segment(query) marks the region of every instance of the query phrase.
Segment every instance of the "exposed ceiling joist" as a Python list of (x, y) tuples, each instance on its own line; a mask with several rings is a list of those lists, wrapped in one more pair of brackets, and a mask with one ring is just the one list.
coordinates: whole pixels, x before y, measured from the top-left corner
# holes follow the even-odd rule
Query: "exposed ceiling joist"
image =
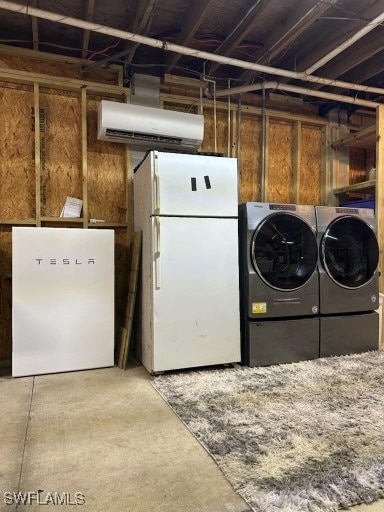
[(347, 73), (344, 77), (349, 81), (357, 83), (363, 83), (384, 71), (384, 52), (381, 52), (378, 56), (377, 53), (375, 57), (367, 61), (362, 63), (354, 69)]
[[(296, 8), (292, 10), (285, 23), (281, 25), (280, 29), (271, 33), (269, 37), (265, 42), (264, 47), (265, 50), (263, 54), (257, 61), (259, 63), (266, 63), (278, 57), (282, 52), (286, 48), (324, 14), (338, 1), (336, 0), (330, 0), (327, 2), (318, 2), (309, 9), (306, 2), (301, 2)], [(240, 79), (244, 81), (250, 80), (254, 74), (250, 70), (241, 75)]]
[[(83, 32), (82, 47), (81, 58), (86, 60), (87, 56), (90, 36), (90, 31), (88, 30), (84, 30)], [(93, 17), (94, 10), (95, 4), (95, 0), (86, 0), (86, 15), (85, 17), (86, 21), (91, 21)]]
[[(157, 0), (138, 0), (138, 4), (133, 24), (133, 32), (140, 34), (146, 34), (149, 32), (151, 21), (153, 15)], [(129, 64), (131, 63), (134, 57), (136, 51), (139, 45), (138, 43), (131, 45), (128, 44), (129, 48), (126, 59)]]
[[(242, 12), (238, 20), (235, 24), (230, 34), (226, 38), (226, 39), (213, 53), (226, 56), (230, 55), (236, 48), (241, 41), (245, 39), (250, 32), (254, 27), (258, 15), (267, 7), (271, 0), (257, 0), (252, 7), (245, 12)], [(219, 63), (211, 63), (206, 70), (206, 74), (213, 75), (220, 65)]]
[[(333, 60), (327, 65), (322, 68), (322, 73), (329, 78), (338, 78), (383, 50), (384, 50), (384, 40), (382, 32), (380, 31), (368, 37), (364, 38), (359, 44), (358, 48), (348, 53), (348, 57), (343, 53)], [(378, 68), (378, 63), (375, 64)]]
[[(146, 34), (148, 31), (150, 26), (152, 15), (153, 15), (157, 0), (138, 0), (138, 2), (135, 17), (132, 23), (132, 27), (136, 34)], [(100, 67), (123, 57), (127, 57), (128, 62), (131, 62), (140, 43), (134, 43), (133, 46), (130, 42), (126, 42), (124, 49), (112, 56), (96, 62), (94, 62), (85, 67), (88, 68)]]
[(309, 75), (304, 72), (299, 72), (251, 62), (231, 57), (227, 57), (188, 47), (181, 46), (173, 43), (166, 43), (160, 40), (146, 36), (136, 34), (118, 29), (98, 23), (94, 23), (56, 13), (26, 6), (7, 0), (0, 0), (0, 9), (4, 9), (9, 11), (36, 17), (53, 22), (55, 22), (69, 26), (90, 30), (96, 33), (102, 34), (119, 39), (142, 44), (150, 47), (185, 55), (201, 60), (215, 62), (232, 67), (240, 68), (253, 71), (259, 73), (264, 73), (291, 79), (345, 89), (352, 91), (360, 91), (384, 96), (384, 88), (373, 85), (364, 85), (352, 83), (340, 80), (331, 79), (320, 76)]
[[(38, 24), (38, 18), (37, 18), (33, 16), (31, 18), (32, 29), (33, 49), (34, 50), (38, 51), (39, 49), (39, 45)], [(33, 7), (37, 7), (37, 1), (39, 0), (32, 0), (31, 4), (32, 6)]]
[(335, 30), (335, 25), (331, 23), (329, 31), (325, 31), (318, 37), (314, 37), (314, 46), (307, 47), (305, 51), (297, 60), (295, 64), (296, 71), (304, 71), (317, 62), (324, 56), (332, 52), (335, 48), (339, 48), (343, 43), (354, 35), (363, 26), (367, 24), (366, 20), (370, 20), (375, 18), (383, 12), (384, 2), (381, 0), (379, 2), (375, 1), (372, 5), (363, 8), (356, 13), (356, 20), (348, 21), (343, 22), (342, 30)]
[[(176, 44), (184, 45), (188, 45), (193, 37), (197, 32), (202, 22), (206, 16), (213, 3), (213, 0), (196, 0), (189, 3), (188, 9), (183, 17), (183, 21), (180, 28), (180, 31), (175, 41)], [(170, 73), (177, 63), (181, 55), (174, 53), (167, 53), (164, 62), (166, 66), (164, 73)]]

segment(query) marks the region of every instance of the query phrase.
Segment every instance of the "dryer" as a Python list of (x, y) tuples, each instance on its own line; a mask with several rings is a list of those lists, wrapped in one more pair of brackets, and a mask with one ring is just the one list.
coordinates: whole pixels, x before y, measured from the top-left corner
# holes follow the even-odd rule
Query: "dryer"
[(377, 267), (379, 259), (379, 249), (375, 231), (375, 223), (374, 210), (362, 208), (355, 208), (320, 206), (315, 207), (316, 212), (319, 250), (320, 314), (332, 314), (370, 311), (378, 308), (379, 300), (379, 280)]
[(316, 220), (314, 206), (304, 205), (249, 202), (239, 205), (240, 277), (242, 331), (242, 363), (250, 366), (275, 364), (315, 358), (319, 356), (319, 321), (317, 317), (319, 300), (317, 264), (318, 254), (316, 235)]
[(379, 249), (375, 231), (375, 218), (373, 209), (338, 207), (316, 206), (319, 253), (320, 328), (320, 357), (361, 352), (378, 348), (379, 326), (379, 315), (375, 311), (379, 306), (379, 277), (378, 273)]

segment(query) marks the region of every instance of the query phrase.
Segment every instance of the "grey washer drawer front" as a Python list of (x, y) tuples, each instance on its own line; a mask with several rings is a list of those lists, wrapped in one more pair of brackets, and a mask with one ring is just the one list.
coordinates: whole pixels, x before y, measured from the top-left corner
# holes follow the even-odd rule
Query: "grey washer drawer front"
[(243, 345), (243, 351), (242, 358), (243, 364), (250, 366), (265, 366), (283, 363), (287, 363), (319, 358), (319, 320), (316, 316), (312, 318), (303, 318), (284, 320), (268, 320), (257, 322), (247, 322), (246, 331), (246, 339)]

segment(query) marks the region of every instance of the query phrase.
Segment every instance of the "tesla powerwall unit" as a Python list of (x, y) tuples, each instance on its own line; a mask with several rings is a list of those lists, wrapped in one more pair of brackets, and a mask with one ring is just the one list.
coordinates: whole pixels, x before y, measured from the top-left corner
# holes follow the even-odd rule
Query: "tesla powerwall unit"
[(12, 233), (13, 342), (12, 373), (14, 377), (113, 366), (114, 361), (114, 230), (87, 230), (72, 228), (44, 228), (14, 227)]
[(204, 117), (200, 115), (124, 103), (102, 100), (99, 105), (98, 118), (98, 139), (122, 143), (128, 143), (142, 145), (152, 148), (165, 148), (197, 150), (202, 143), (204, 134)]

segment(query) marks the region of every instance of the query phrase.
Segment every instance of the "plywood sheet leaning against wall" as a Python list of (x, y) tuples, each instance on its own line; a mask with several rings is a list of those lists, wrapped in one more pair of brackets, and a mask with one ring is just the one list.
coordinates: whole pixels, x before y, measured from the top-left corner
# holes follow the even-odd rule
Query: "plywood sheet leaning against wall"
[(240, 138), (240, 147), (239, 164), (240, 168), (239, 179), (239, 202), (260, 201), (260, 177), (262, 132), (261, 117), (242, 115), (241, 119)]
[(11, 260), (12, 256), (11, 245), (12, 244), (11, 235), (12, 230), (11, 226), (0, 226), (0, 360), (5, 359), (7, 360), (11, 359), (12, 351), (12, 297), (11, 293), (12, 289), (11, 270)]
[(124, 144), (97, 140), (97, 127), (98, 105), (101, 98), (90, 97), (87, 102), (87, 139), (88, 155), (88, 192), (89, 212), (90, 218), (100, 219), (110, 222), (118, 222), (122, 223), (126, 222), (126, 186), (127, 164), (127, 146)]
[(272, 120), (269, 121), (269, 129), (267, 133), (268, 147), (266, 175), (266, 201), (270, 202), (285, 203), (290, 203), (292, 199), (292, 152), (293, 130), (293, 125), (289, 123)]
[(81, 134), (81, 109), (79, 95), (64, 92), (58, 93), (46, 90), (40, 94), (40, 106), (45, 118), (44, 143), (42, 147), (41, 192), (41, 207), (43, 216), (54, 217), (59, 217), (67, 196), (82, 198)]
[(320, 127), (302, 125), (301, 130), (300, 172), (300, 182), (298, 203), (302, 204), (319, 205), (320, 201), (321, 173), (322, 132)]

